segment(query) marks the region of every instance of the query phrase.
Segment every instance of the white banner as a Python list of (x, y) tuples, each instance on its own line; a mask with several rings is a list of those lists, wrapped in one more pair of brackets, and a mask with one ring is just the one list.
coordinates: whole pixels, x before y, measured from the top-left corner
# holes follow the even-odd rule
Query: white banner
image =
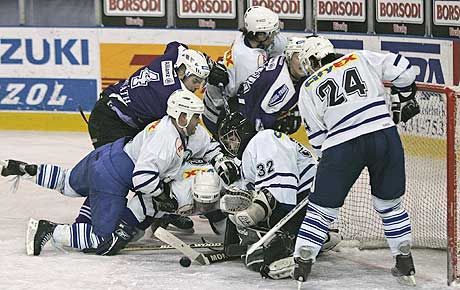
[(263, 6), (268, 8), (279, 15), (280, 19), (295, 19), (300, 20), (304, 18), (304, 0), (248, 0), (247, 3), (248, 7), (257, 6)]
[(229, 19), (235, 19), (237, 14), (236, 7), (236, 0), (178, 0), (178, 18), (206, 18)]
[(460, 26), (460, 1), (434, 1), (433, 17), (433, 21), (435, 25), (458, 26)]
[(376, 16), (377, 22), (403, 23), (418, 24), (422, 24), (424, 20), (424, 0), (377, 0), (376, 11)]
[(165, 0), (104, 0), (104, 14), (108, 16), (132, 16), (155, 17), (161, 17), (165, 16)]
[(340, 21), (363, 22), (366, 20), (366, 2), (363, 0), (316, 0), (316, 16), (318, 20), (333, 21)]

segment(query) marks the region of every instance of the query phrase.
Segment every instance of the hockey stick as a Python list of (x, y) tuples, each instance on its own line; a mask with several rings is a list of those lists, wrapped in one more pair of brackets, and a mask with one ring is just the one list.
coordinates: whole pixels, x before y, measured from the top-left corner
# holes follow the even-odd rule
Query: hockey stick
[(181, 252), (186, 256), (192, 261), (195, 261), (202, 265), (208, 265), (214, 263), (221, 262), (229, 260), (233, 258), (226, 255), (223, 251), (219, 252), (209, 253), (200, 253), (192, 248), (187, 244), (183, 241), (168, 231), (160, 227), (154, 232), (155, 237), (166, 243), (170, 245)]
[[(147, 251), (164, 250), (168, 250), (175, 249), (174, 247), (168, 244), (155, 245), (143, 244), (139, 244), (133, 243), (135, 244), (128, 244), (128, 246), (122, 250), (125, 251)], [(201, 248), (210, 249), (218, 247), (223, 247), (223, 243), (219, 242), (214, 243), (208, 242), (204, 242), (202, 243), (195, 243), (187, 244), (193, 249)]]
[(298, 204), (285, 216), (274, 226), (259, 240), (255, 243), (250, 246), (247, 251), (246, 256), (248, 256), (251, 254), (258, 248), (263, 244), (272, 236), (285, 224), (296, 214), (309, 202), (308, 198), (306, 197)]

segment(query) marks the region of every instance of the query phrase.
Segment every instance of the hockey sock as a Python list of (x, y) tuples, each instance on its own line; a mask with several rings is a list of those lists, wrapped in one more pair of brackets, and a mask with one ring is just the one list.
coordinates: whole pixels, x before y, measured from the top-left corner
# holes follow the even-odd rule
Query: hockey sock
[(383, 223), (384, 233), (389, 245), (391, 251), (394, 256), (401, 254), (399, 249), (399, 245), (404, 242), (411, 244), (412, 239), (411, 234), (411, 225), (409, 216), (407, 212), (404, 208), (401, 203), (401, 199), (399, 198), (391, 200), (384, 200), (374, 197), (374, 207), (380, 216)]
[(77, 217), (75, 221), (75, 223), (84, 223), (91, 224), (91, 213), (90, 202), (89, 198), (86, 198), (84, 202), (79, 211), (79, 215)]
[[(62, 240), (69, 243), (65, 245), (75, 248), (80, 249), (97, 248), (100, 243), (103, 240), (94, 233), (93, 228), (91, 224), (81, 223), (74, 223), (71, 225), (65, 225), (58, 230), (62, 232), (57, 234), (58, 227), (53, 234), (54, 239), (56, 234), (56, 242), (60, 234)], [(65, 240), (67, 236), (68, 240)]]
[(297, 252), (301, 247), (305, 246), (309, 247), (312, 251), (315, 257), (317, 256), (324, 242), (327, 238), (328, 233), (330, 224), (337, 218), (338, 214), (338, 208), (327, 208), (314, 204), (310, 202), (307, 207), (306, 215), (302, 223), (297, 236), (296, 245), (296, 251), (294, 255), (297, 256), (300, 254)]
[(38, 172), (36, 178), (36, 184), (46, 188), (57, 190), (62, 192), (64, 187), (64, 182), (66, 170), (65, 169), (55, 165), (41, 164), (38, 168)]

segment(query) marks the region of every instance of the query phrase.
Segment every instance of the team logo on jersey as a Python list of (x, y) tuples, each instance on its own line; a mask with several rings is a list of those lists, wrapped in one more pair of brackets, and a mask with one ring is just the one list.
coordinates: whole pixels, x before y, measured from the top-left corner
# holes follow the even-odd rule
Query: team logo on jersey
[(172, 61), (162, 61), (161, 64), (162, 70), (163, 84), (166, 86), (171, 85), (175, 83), (174, 78), (174, 73)]
[(233, 63), (232, 52), (232, 48), (229, 49), (231, 50), (226, 51), (223, 58), (225, 67), (228, 69), (232, 67), (233, 67), (234, 61)]
[(135, 88), (141, 86), (147, 86), (150, 82), (155, 81), (159, 81), (159, 75), (158, 73), (153, 71), (146, 67), (147, 68), (142, 69), (138, 75), (132, 77), (130, 82), (131, 88)]
[(279, 103), (283, 102), (289, 91), (288, 85), (284, 84), (283, 85), (274, 91), (273, 95), (270, 100), (268, 104), (269, 107), (272, 107), (279, 104)]
[(149, 124), (149, 126), (148, 124), (146, 128), (148, 132), (151, 132), (155, 130), (156, 126), (160, 123), (161, 119), (156, 121), (155, 121)]
[(266, 71), (270, 71), (274, 70), (277, 66), (277, 59), (279, 58), (271, 58), (268, 62), (266, 66)]
[(184, 146), (180, 138), (177, 138), (175, 144), (176, 148), (176, 152), (178, 156), (182, 158), (184, 154)]
[(325, 76), (331, 72), (335, 69), (346, 66), (348, 64), (353, 61), (358, 60), (358, 56), (356, 54), (352, 53), (353, 54), (347, 55), (327, 66), (316, 72), (308, 78), (305, 82), (305, 87), (307, 87), (311, 85), (311, 84)]

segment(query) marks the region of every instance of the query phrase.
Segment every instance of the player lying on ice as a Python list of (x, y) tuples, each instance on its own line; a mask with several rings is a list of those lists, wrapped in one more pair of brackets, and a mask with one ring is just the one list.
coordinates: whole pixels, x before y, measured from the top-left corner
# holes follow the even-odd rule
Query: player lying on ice
[[(317, 156), (321, 157), (315, 179), (314, 191), (310, 196), (306, 216), (299, 231), (295, 246), (295, 254), (297, 267), (293, 278), (302, 282), (306, 280), (327, 235), (330, 224), (336, 219), (350, 189), (361, 173), (364, 167), (368, 167), (373, 205), (382, 220), (385, 236), (396, 263), (391, 273), (407, 284), (415, 285), (415, 270), (410, 250), (412, 241), (410, 218), (402, 203), (405, 190), (405, 171), (403, 147), (395, 124), (401, 121), (405, 122), (420, 112), (415, 96), (416, 90), (415, 82), (416, 72), (404, 56), (392, 53), (384, 54), (367, 51), (357, 51), (338, 57), (331, 42), (324, 38), (316, 36), (307, 39), (299, 55), (300, 60), (306, 73), (311, 74), (302, 86), (299, 98), (299, 108), (311, 144)], [(386, 91), (382, 81), (392, 82), (391, 97)]]
[[(166, 212), (186, 211), (191, 202), (190, 197), (182, 197), (180, 192), (172, 193), (167, 182), (173, 179), (180, 171), (184, 162), (192, 158), (201, 158), (212, 163), (222, 179), (228, 182), (234, 181), (238, 175), (238, 169), (231, 159), (224, 157), (216, 141), (212, 143), (207, 131), (197, 123), (204, 109), (203, 102), (190, 91), (178, 90), (171, 94), (168, 103), (167, 116), (150, 124), (132, 139), (127, 137), (108, 144), (92, 151), (75, 166), (68, 170), (55, 165), (42, 164), (35, 165), (13, 160), (2, 161), (1, 176), (21, 176), (43, 187), (54, 189), (67, 196), (74, 197), (89, 197), (91, 206), (88, 210), (88, 219), (86, 223), (76, 222), (72, 224), (59, 224), (44, 220), (30, 220), (27, 232), (27, 255), (39, 255), (45, 243), (52, 239), (55, 244), (80, 249), (94, 249), (98, 255), (113, 255), (125, 246), (139, 231), (148, 227), (153, 219), (160, 217)], [(127, 195), (130, 190), (137, 193), (127, 204)]]
[[(269, 129), (257, 132), (251, 122), (243, 117), (240, 113), (234, 112), (223, 119), (219, 129), (219, 141), (228, 154), (241, 160), (241, 179), (235, 187), (230, 187), (220, 201), (220, 209), (229, 214), (229, 218), (233, 223), (227, 223), (224, 245), (227, 255), (235, 255), (230, 252), (230, 245), (243, 246), (234, 248), (244, 249), (241, 254), (245, 255), (247, 246), (256, 242), (298, 203), (309, 195), (316, 171), (316, 162), (308, 149), (285, 134)], [(295, 238), (305, 213), (306, 207), (281, 228), (279, 232), (253, 253), (244, 258), (246, 265), (249, 269), (260, 272), (263, 277), (269, 277), (275, 279), (290, 277), (295, 264), (292, 256)], [(330, 250), (341, 241), (341, 237), (336, 231), (330, 231), (322, 250)]]

